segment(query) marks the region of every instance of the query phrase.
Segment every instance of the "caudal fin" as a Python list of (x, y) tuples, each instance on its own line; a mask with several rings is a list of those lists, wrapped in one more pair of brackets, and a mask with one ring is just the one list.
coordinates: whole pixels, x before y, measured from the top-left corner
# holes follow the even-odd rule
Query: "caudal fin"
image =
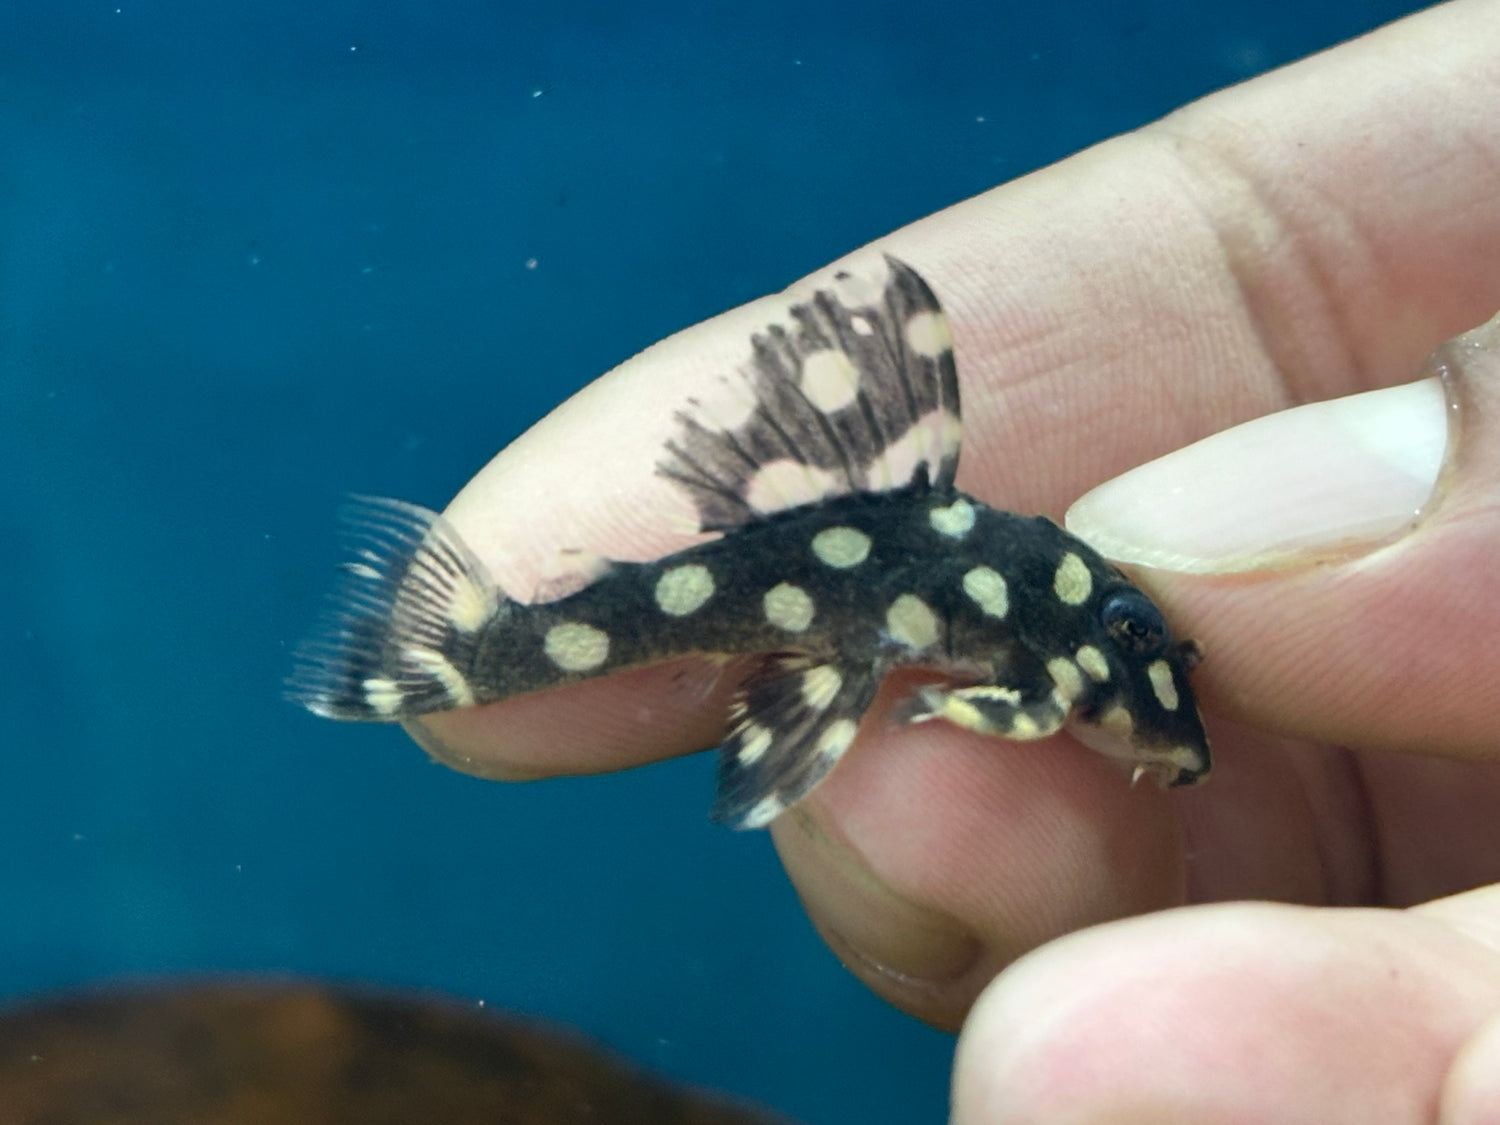
[(314, 633), (297, 648), (294, 670), (286, 682), (286, 698), (321, 716), (344, 720), (392, 721), (428, 712), (471, 705), (477, 701), (470, 675), (481, 632), (503, 603), (484, 567), (451, 526), (437, 512), (391, 499), (355, 497), (341, 513), (347, 544), (353, 557), (342, 564), (340, 580)]

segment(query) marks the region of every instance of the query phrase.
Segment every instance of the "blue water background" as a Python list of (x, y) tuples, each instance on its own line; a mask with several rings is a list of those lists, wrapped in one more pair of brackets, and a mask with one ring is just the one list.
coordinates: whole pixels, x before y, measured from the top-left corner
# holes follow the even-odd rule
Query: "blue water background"
[(760, 1099), (811, 1125), (943, 1120), (952, 1041), (885, 1006), (844, 973), (808, 926), (763, 834), (733, 834), (705, 823), (713, 763), (705, 755), (624, 775), (514, 787), (477, 781), (430, 764), (398, 731), (320, 723), (277, 699), (290, 645), (309, 623), (332, 574), (334, 509), (347, 491), (396, 495), (439, 507), (497, 450), (576, 388), (662, 335), (782, 285), (870, 238), (1232, 82), (1375, 26), (1412, 6), (1396, 2), (899, 3), (420, 3), (11, 0), (0, 7), (0, 692), (0, 998), (142, 973), (269, 970), (424, 988), (567, 1021), (666, 1073)]

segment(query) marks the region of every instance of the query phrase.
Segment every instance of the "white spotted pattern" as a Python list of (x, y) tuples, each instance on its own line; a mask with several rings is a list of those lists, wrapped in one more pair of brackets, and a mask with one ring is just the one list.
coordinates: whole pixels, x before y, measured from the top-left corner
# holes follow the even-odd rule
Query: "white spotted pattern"
[(911, 480), (917, 465), (930, 455), (931, 436), (926, 428), (919, 424), (899, 438), (886, 445), (871, 467), (870, 487), (872, 491), (884, 491), (905, 486)]
[(805, 631), (811, 624), (815, 609), (812, 600), (804, 590), (794, 584), (783, 582), (770, 590), (763, 596), (763, 609), (767, 622), (787, 632), (799, 633)]
[(851, 719), (843, 718), (830, 723), (819, 739), (817, 747), (820, 754), (836, 759), (842, 756), (852, 743), (857, 732), (857, 722)]
[(385, 716), (393, 716), (400, 708), (405, 700), (402, 691), (395, 682), (385, 677), (372, 677), (362, 681), (361, 688), (365, 703), (378, 714)]
[(777, 796), (773, 794), (764, 798), (754, 805), (746, 815), (742, 823), (744, 827), (752, 829), (764, 827), (782, 813), (786, 807), (784, 802)]
[(973, 687), (959, 690), (968, 697), (999, 701), (1011, 706), (1020, 706), (1023, 697), (1017, 689), (1001, 685), (980, 685)]
[(1007, 582), (1001, 574), (987, 566), (980, 566), (967, 571), (962, 582), (964, 591), (986, 615), (1002, 620), (1009, 610)]
[(1033, 740), (1041, 736), (1042, 732), (1035, 719), (1024, 712), (1017, 711), (1010, 718), (1010, 725), (1004, 732), (1008, 737), (1022, 741)]
[(745, 500), (751, 508), (762, 513), (774, 512), (814, 502), (838, 493), (840, 489), (840, 479), (833, 473), (790, 459), (782, 459), (762, 466), (745, 487)]
[(973, 506), (966, 499), (960, 498), (948, 506), (931, 508), (929, 518), (932, 527), (941, 534), (956, 539), (961, 539), (974, 527), (976, 516)]
[(919, 651), (929, 649), (939, 638), (939, 622), (933, 610), (920, 598), (909, 593), (898, 596), (889, 607), (886, 616), (887, 631), (895, 641), (913, 650)]
[(1046, 667), (1064, 702), (1070, 704), (1082, 696), (1085, 686), (1083, 676), (1076, 664), (1066, 657), (1055, 657), (1047, 662)]
[(801, 686), (802, 697), (808, 706), (818, 711), (826, 710), (837, 695), (843, 684), (843, 677), (837, 669), (828, 665), (819, 665), (810, 669), (803, 674)]
[(855, 528), (844, 526), (838, 526), (823, 529), (812, 539), (812, 549), (816, 557), (825, 565), (838, 569), (847, 569), (858, 565), (866, 559), (871, 547), (871, 539), (867, 534)]
[(826, 349), (808, 354), (804, 359), (801, 377), (801, 389), (811, 403), (826, 413), (833, 413), (843, 409), (855, 401), (858, 393), (859, 371), (846, 353), (839, 349)]
[(952, 343), (950, 331), (941, 312), (923, 311), (915, 314), (907, 321), (905, 331), (908, 346), (919, 355), (935, 359), (951, 349)]
[(1075, 655), (1076, 662), (1094, 681), (1102, 683), (1108, 681), (1110, 677), (1110, 669), (1107, 659), (1098, 649), (1091, 645), (1084, 645), (1079, 648)]
[(473, 705), (475, 698), (466, 678), (442, 653), (427, 648), (412, 646), (403, 650), (403, 656), (411, 663), (440, 683), (453, 706), (464, 707)]
[(705, 565), (693, 563), (675, 567), (663, 573), (656, 584), (654, 595), (658, 607), (669, 616), (682, 617), (690, 614), (703, 606), (715, 593), (715, 583), (711, 573)]
[(917, 715), (917, 721), (941, 718), (960, 728), (980, 732), (988, 730), (987, 721), (976, 706), (956, 694), (944, 692), (934, 688), (927, 688), (920, 693), (921, 700), (928, 709), (926, 713)]
[(1055, 573), (1053, 586), (1056, 596), (1065, 604), (1075, 606), (1083, 604), (1089, 597), (1092, 590), (1092, 578), (1087, 566), (1077, 554), (1068, 551), (1062, 558)]
[(549, 659), (558, 667), (566, 671), (577, 672), (589, 671), (602, 665), (607, 658), (609, 650), (609, 636), (601, 630), (585, 623), (562, 623), (549, 629), (544, 640), (544, 650)]
[(772, 744), (773, 736), (770, 730), (755, 723), (746, 723), (740, 734), (741, 744), (736, 756), (741, 765), (751, 765), (762, 757)]
[(1154, 692), (1162, 707), (1169, 712), (1177, 710), (1180, 702), (1171, 667), (1166, 660), (1158, 659), (1148, 666), (1147, 671)]
[(491, 616), (494, 608), (488, 591), (475, 582), (459, 582), (454, 584), (446, 613), (447, 620), (461, 632), (474, 633), (484, 626)]

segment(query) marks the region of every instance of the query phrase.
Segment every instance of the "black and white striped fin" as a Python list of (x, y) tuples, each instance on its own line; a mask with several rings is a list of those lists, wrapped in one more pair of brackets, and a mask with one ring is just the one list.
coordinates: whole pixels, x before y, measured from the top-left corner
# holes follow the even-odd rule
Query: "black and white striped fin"
[(723, 530), (748, 524), (782, 510), (850, 493), (953, 484), (961, 436), (959, 392), (950, 334), (938, 300), (920, 276), (906, 264), (886, 255), (887, 277), (881, 283), (842, 272), (808, 301), (791, 305), (788, 323), (771, 325), (753, 337), (749, 362), (690, 402), (657, 470), (680, 484), (695, 502), (702, 531)]
[(352, 558), (342, 564), (340, 580), (314, 633), (297, 648), (295, 668), (286, 685), (287, 698), (319, 715), (334, 719), (387, 721), (476, 703), (469, 676), (480, 633), (502, 602), (485, 569), (450, 525), (437, 513), (395, 500), (357, 497), (341, 513), (345, 541)]
[(739, 828), (761, 828), (809, 793), (832, 770), (853, 741), (862, 715), (872, 700), (878, 682), (870, 672), (797, 656), (770, 656), (743, 686), (732, 713), (735, 725), (729, 740), (719, 750), (717, 792), (710, 819)]

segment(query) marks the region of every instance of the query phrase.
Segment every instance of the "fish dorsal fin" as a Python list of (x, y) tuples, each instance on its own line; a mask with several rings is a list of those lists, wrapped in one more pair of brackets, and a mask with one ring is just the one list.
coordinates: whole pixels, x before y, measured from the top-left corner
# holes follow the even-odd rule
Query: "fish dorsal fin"
[(848, 748), (879, 683), (871, 670), (819, 662), (813, 658), (791, 654), (769, 656), (741, 687), (732, 714), (734, 726), (728, 741), (720, 748), (716, 799), (710, 818), (740, 828), (761, 828), (805, 796), (829, 773)]
[(786, 509), (850, 493), (952, 485), (957, 466), (961, 431), (958, 383), (948, 328), (938, 301), (923, 279), (906, 264), (886, 255), (887, 276), (881, 282), (839, 271), (831, 286), (790, 307), (788, 321), (770, 325), (753, 337), (751, 358), (679, 413), (679, 431), (668, 443), (658, 472), (680, 484), (693, 499), (703, 531), (725, 530), (749, 524)]

